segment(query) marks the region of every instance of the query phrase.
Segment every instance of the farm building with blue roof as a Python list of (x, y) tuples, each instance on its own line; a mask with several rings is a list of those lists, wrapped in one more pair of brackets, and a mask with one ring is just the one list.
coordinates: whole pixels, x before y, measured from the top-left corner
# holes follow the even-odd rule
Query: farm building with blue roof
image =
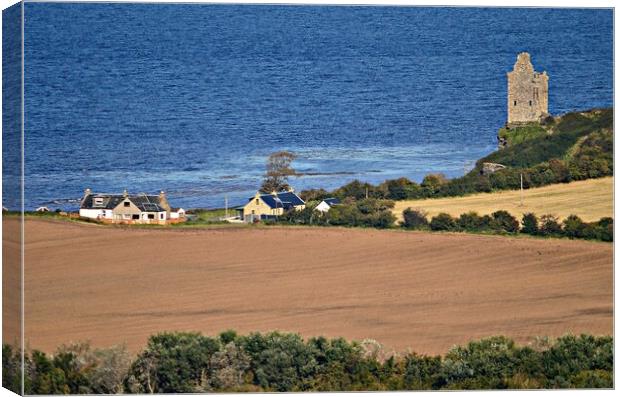
[(252, 222), (258, 220), (276, 219), (279, 216), (290, 210), (301, 210), (305, 208), (305, 203), (292, 189), (288, 191), (268, 193), (257, 192), (254, 197), (249, 198), (246, 204), (236, 208), (239, 214), (239, 218), (247, 222)]

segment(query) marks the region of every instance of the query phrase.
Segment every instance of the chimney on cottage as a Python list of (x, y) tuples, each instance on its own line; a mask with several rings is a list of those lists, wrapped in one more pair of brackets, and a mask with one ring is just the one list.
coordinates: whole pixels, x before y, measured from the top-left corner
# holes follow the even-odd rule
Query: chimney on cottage
[(84, 191), (84, 195), (80, 201), (80, 206), (82, 206), (84, 202), (84, 201), (88, 196), (92, 194), (92, 190), (90, 188), (86, 188)]
[(294, 188), (291, 186), (289, 186), (287, 190), (288, 192), (293, 193), (294, 193)]
[(123, 197), (127, 197), (128, 196), (128, 192), (126, 188), (123, 192)]
[(167, 200), (166, 193), (162, 190), (161, 190), (158, 197), (159, 201), (159, 205), (163, 208), (169, 213), (171, 210), (171, 208)]

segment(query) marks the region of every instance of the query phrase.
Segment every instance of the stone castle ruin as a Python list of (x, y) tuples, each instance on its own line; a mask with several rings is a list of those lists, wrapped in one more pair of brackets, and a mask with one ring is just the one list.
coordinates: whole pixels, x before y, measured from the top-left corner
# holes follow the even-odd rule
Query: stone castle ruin
[(548, 115), (548, 76), (545, 71), (541, 73), (535, 71), (531, 62), (529, 53), (523, 52), (518, 54), (517, 60), (512, 71), (507, 73), (508, 85), (508, 125), (516, 125), (531, 122), (538, 122)]

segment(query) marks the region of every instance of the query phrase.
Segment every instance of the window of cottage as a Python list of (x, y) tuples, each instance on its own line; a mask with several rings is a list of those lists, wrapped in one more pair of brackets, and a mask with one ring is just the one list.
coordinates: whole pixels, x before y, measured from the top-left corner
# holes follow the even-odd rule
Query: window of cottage
[(130, 202), (126, 201), (124, 203), (124, 207), (130, 207)]
[(155, 218), (154, 214), (148, 214), (148, 219), (154, 219)]

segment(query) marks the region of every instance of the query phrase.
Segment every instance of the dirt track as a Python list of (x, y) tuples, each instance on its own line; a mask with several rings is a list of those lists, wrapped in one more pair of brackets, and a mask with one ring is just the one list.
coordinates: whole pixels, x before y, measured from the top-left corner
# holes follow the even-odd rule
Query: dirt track
[(408, 348), (421, 353), (445, 353), (452, 345), (495, 334), (506, 334), (523, 343), (538, 335), (558, 336), (567, 332), (612, 333), (612, 244), (578, 241), (505, 238), (497, 236), (456, 235), (351, 229), (297, 228), (200, 230), (163, 230), (123, 229), (28, 219), (26, 226), (26, 269), (25, 334), (30, 346), (48, 351), (68, 341), (89, 340), (100, 347), (125, 342), (132, 350), (143, 347), (149, 334), (167, 330), (196, 330), (210, 335), (231, 327), (241, 332), (278, 330), (299, 332), (305, 336), (320, 335), (358, 339), (372, 338), (397, 351)]

